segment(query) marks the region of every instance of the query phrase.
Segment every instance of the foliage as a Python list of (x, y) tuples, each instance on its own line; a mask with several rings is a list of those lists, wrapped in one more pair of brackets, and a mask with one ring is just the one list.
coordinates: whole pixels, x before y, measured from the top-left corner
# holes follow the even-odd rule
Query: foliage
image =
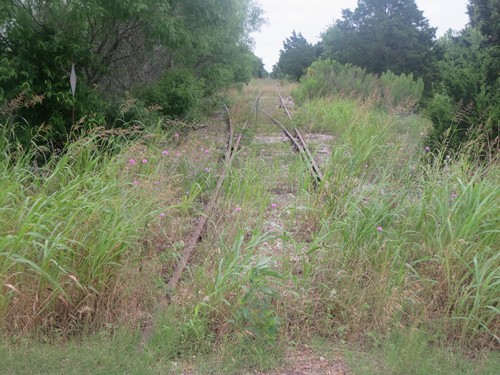
[[(0, 180), (2, 188), (0, 196), (0, 327), (6, 331), (11, 329), (17, 334), (40, 329), (52, 333), (96, 328), (105, 323), (114, 323), (120, 313), (109, 314), (109, 308), (119, 309), (120, 302), (140, 287), (131, 285), (139, 274), (128, 266), (138, 256), (141, 249), (139, 241), (144, 235), (145, 228), (156, 216), (154, 199), (144, 197), (132, 182), (139, 174), (152, 173), (152, 166), (144, 164), (133, 167), (130, 162), (112, 156), (126, 146), (120, 134), (111, 135), (101, 129), (69, 144), (60, 155), (53, 155), (42, 168), (31, 165), (32, 154), (11, 146), (5, 133), (0, 140), (0, 155), (1, 161)], [(142, 291), (145, 301), (148, 294)]]
[(499, 45), (500, 43), (500, 0), (470, 0), (467, 9), (472, 28), (478, 28), (485, 37), (486, 37), (488, 44)]
[[(498, 250), (499, 232), (497, 228), (499, 208), (495, 203), (498, 187), (498, 169), (494, 159), (488, 167), (471, 161), (477, 149), (477, 142), (471, 144), (460, 154), (446, 154), (441, 149), (426, 148), (418, 142), (426, 122), (385, 115), (370, 107), (361, 108), (349, 99), (315, 99), (304, 105), (297, 123), (304, 124), (305, 130), (329, 132), (335, 137), (335, 146), (324, 172), (323, 190), (319, 196), (309, 195), (313, 206), (303, 226), (317, 228), (309, 242), (306, 259), (310, 263), (298, 285), (308, 285), (304, 301), (289, 302), (289, 307), (301, 303), (299, 311), (313, 310), (316, 324), (312, 324), (319, 334), (325, 335), (327, 331), (346, 339), (358, 336), (375, 343), (383, 341), (387, 334), (400, 329), (418, 327), (467, 345), (483, 344), (495, 346), (498, 342), (498, 310), (495, 306), (499, 289)], [(321, 301), (322, 306), (307, 304), (313, 294)], [(421, 165), (419, 159), (427, 160), (428, 164)]]
[(143, 89), (138, 91), (138, 96), (143, 99), (148, 106), (159, 105), (164, 116), (180, 117), (184, 117), (192, 110), (200, 107), (200, 103), (204, 97), (204, 81), (196, 78), (192, 72), (186, 69), (169, 69), (159, 81)]
[(476, 29), (468, 28), (455, 35), (450, 32), (444, 36), (438, 41), (438, 46), (443, 50), (443, 58), (437, 62), (439, 77), (434, 89), (434, 94), (427, 104), (427, 110), (434, 124), (434, 128), (429, 140), (435, 144), (443, 144), (452, 149), (456, 150), (463, 144), (474, 138), (482, 139), (483, 144), (493, 143), (497, 139), (500, 120), (500, 77), (491, 80), (491, 69), (496, 63), (494, 47), (485, 47), (485, 39)]
[(424, 77), (430, 67), (435, 29), (431, 27), (417, 6), (414, 0), (359, 0), (355, 10), (343, 10), (342, 19), (338, 20), (322, 34), (323, 57), (334, 59), (342, 63), (348, 63), (365, 68), (369, 73), (380, 73), (390, 70), (396, 74), (407, 73), (412, 73), (417, 77)]
[(376, 75), (367, 73), (365, 69), (347, 64), (341, 64), (336, 61), (328, 60), (320, 60), (313, 63), (301, 81), (301, 85), (293, 94), (298, 103), (317, 98), (333, 96), (342, 96), (374, 101), (388, 108), (404, 111), (412, 111), (421, 98), (423, 87), (422, 79), (415, 81), (412, 74), (407, 75), (403, 74), (398, 76), (389, 71), (382, 74), (379, 79)]
[(253, 61), (252, 68), (252, 74), (253, 78), (267, 78), (269, 74), (266, 70), (262, 59), (256, 56), (255, 56)]
[(279, 60), (273, 68), (273, 77), (288, 77), (294, 80), (298, 80), (306, 71), (306, 70), (316, 58), (315, 48), (309, 43), (307, 41), (300, 32), (297, 34), (294, 29), (291, 36), (287, 38), (283, 43), (283, 48), (280, 52)]
[[(251, 79), (254, 56), (250, 50), (249, 32), (257, 30), (262, 22), (261, 10), (253, 0), (229, 0), (217, 1), (195, 0), (187, 2), (179, 1), (144, 0), (132, 2), (113, 0), (101, 0), (85, 1), (79, 0), (61, 1), (30, 0), (22, 1), (2, 2), (2, 15), (0, 25), (0, 109), (21, 96), (30, 100), (34, 97), (44, 98), (31, 107), (23, 107), (9, 115), (26, 121), (26, 125), (16, 131), (25, 131), (24, 144), (30, 141), (31, 128), (46, 124), (53, 147), (62, 148), (76, 120), (93, 113), (105, 113), (110, 124), (118, 113), (111, 113), (107, 103), (121, 103), (128, 93), (152, 84), (152, 91), (169, 77), (183, 71), (189, 72), (185, 85), (197, 79), (195, 96), (200, 95), (200, 84), (203, 96), (208, 96), (236, 82), (247, 82)], [(69, 89), (69, 74), (72, 64), (75, 64), (78, 81), (75, 99)], [(163, 98), (161, 105), (169, 116), (178, 116), (190, 111), (166, 103)], [(200, 100), (189, 100), (184, 107), (197, 105)], [(71, 116), (74, 104), (75, 119)], [(5, 113), (1, 118), (5, 122)]]

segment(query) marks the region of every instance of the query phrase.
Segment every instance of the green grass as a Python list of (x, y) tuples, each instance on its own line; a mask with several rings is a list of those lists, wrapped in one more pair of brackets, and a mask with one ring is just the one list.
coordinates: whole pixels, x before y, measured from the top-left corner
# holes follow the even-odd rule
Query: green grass
[(81, 340), (76, 340), (57, 345), (42, 344), (31, 341), (14, 345), (0, 344), (0, 360), (2, 364), (2, 373), (7, 375), (38, 374), (116, 374), (163, 374), (168, 373), (179, 374), (183, 371), (167, 358), (161, 356), (153, 357), (148, 353), (136, 353), (137, 343), (136, 336), (126, 332), (120, 333), (113, 337), (109, 337), (104, 331), (102, 335), (97, 335)]
[[(318, 227), (308, 251), (316, 267), (300, 284), (309, 296), (314, 296), (314, 305), (302, 307), (319, 323), (309, 329), (335, 335), (335, 328), (328, 330), (327, 326), (342, 326), (342, 335), (361, 338), (368, 332), (381, 338), (397, 327), (404, 327), (417, 322), (424, 327), (436, 329), (444, 336), (468, 345), (480, 342), (498, 343), (498, 299), (500, 274), (497, 267), (499, 237), (498, 168), (469, 163), (469, 157), (449, 158), (440, 157), (439, 151), (428, 152), (413, 139), (413, 144), (395, 143), (394, 131), (403, 132), (399, 126), (393, 125), (401, 120), (375, 109), (356, 107), (355, 102), (345, 99), (318, 100), (304, 104), (304, 113), (309, 131), (331, 132), (336, 139), (328, 165), (324, 168), (325, 180), (322, 191), (312, 202), (315, 214), (303, 216), (303, 225)], [(421, 121), (417, 130), (409, 129), (410, 134), (423, 131), (427, 122)], [(400, 143), (412, 139), (399, 133)]]
[[(166, 159), (158, 149), (135, 151), (121, 140), (112, 138), (102, 141), (103, 134), (95, 133), (72, 142), (59, 156), (54, 156), (41, 167), (33, 167), (31, 153), (18, 152), (14, 154), (7, 152), (11, 145), (3, 139), (0, 202), (0, 281), (3, 286), (0, 290), (0, 326), (15, 333), (36, 331), (41, 328), (47, 332), (76, 332), (117, 320), (117, 309), (123, 308), (127, 298), (143, 293), (142, 305), (151, 297), (147, 291), (140, 292), (140, 285), (133, 285), (141, 277), (145, 285), (152, 277), (139, 274), (140, 257), (145, 248), (141, 243), (144, 237), (149, 236), (153, 227), (161, 224), (161, 215), (174, 207), (164, 200), (160, 206), (154, 192), (154, 187), (160, 171), (172, 170), (176, 161)], [(129, 162), (135, 152), (135, 166)]]
[(437, 374), (435, 375), (456, 374), (467, 375), (471, 374), (492, 375), (497, 373), (500, 360), (498, 353), (477, 353), (475, 358), (468, 358), (457, 348), (439, 346), (432, 342), (432, 336), (427, 333), (416, 331), (404, 331), (392, 335), (377, 348), (366, 351), (351, 349), (346, 350), (345, 356), (353, 373), (361, 375), (366, 374), (417, 375)]

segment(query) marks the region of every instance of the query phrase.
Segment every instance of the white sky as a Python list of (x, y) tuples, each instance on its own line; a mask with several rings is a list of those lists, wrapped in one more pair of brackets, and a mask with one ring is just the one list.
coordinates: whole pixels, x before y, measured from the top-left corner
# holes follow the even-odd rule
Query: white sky
[[(323, 31), (337, 19), (341, 17), (341, 10), (347, 8), (354, 10), (358, 0), (258, 0), (265, 12), (269, 24), (262, 27), (261, 32), (253, 35), (255, 39), (255, 46), (254, 51), (257, 56), (263, 59), (266, 68), (270, 73), (273, 65), (279, 60), (279, 50), (283, 48), (283, 40), (291, 35), (292, 31), (301, 32), (310, 43), (316, 43), (319, 39), (319, 35)], [(462, 29), (468, 21), (466, 10), (467, 0), (416, 0), (418, 8), (424, 12), (424, 16), (428, 19), (432, 27), (437, 27), (437, 37), (441, 36), (450, 28), (456, 30)]]

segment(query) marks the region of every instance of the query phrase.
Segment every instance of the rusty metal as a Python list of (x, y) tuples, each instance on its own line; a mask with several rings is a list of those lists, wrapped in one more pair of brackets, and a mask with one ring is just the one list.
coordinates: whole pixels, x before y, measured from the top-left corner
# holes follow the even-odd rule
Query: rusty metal
[(225, 156), (225, 163), (212, 196), (203, 213), (200, 217), (196, 226), (186, 242), (186, 246), (166, 287), (167, 292), (165, 298), (155, 307), (156, 313), (154, 318), (147, 322), (142, 332), (138, 350), (142, 351), (145, 345), (151, 338), (157, 324), (157, 319), (158, 313), (164, 309), (170, 302), (172, 296), (179, 282), (183, 272), (187, 265), (194, 251), (209, 217), (215, 209), (221, 188), (237, 152), (243, 134), (239, 134), (234, 143), (234, 126), (231, 120), (228, 107), (224, 105), (227, 114), (228, 134), (228, 141)]
[[(298, 130), (297, 128), (294, 128), (295, 133), (295, 137), (292, 136), (285, 127), (276, 120), (271, 118), (274, 122), (279, 124), (287, 136), (287, 137), (291, 139), (297, 149), (304, 153), (308, 162), (309, 163), (312, 175), (320, 182), (323, 180), (323, 176), (319, 167), (309, 149), (306, 143), (304, 138)], [(277, 92), (281, 103), (281, 106), (285, 111), (289, 120), (292, 120), (292, 117), (280, 92), (277, 86), (274, 86)], [(297, 138), (300, 143), (300, 147), (296, 146), (298, 142), (291, 138)]]

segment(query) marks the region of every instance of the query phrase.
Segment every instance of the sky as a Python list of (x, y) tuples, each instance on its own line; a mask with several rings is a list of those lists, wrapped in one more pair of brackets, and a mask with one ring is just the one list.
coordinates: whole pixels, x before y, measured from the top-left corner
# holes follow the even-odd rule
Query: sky
[[(263, 60), (267, 71), (272, 71), (272, 66), (279, 60), (279, 50), (283, 48), (283, 41), (292, 34), (292, 31), (301, 32), (306, 39), (313, 44), (317, 42), (321, 33), (336, 19), (341, 18), (341, 10), (346, 8), (354, 10), (358, 0), (258, 0), (264, 10), (268, 23), (261, 28), (261, 32), (253, 34), (255, 41), (254, 53)], [(424, 16), (428, 19), (432, 27), (437, 27), (437, 37), (443, 35), (448, 29), (459, 30), (463, 28), (468, 21), (466, 10), (467, 0), (416, 0), (417, 7), (423, 11)]]

